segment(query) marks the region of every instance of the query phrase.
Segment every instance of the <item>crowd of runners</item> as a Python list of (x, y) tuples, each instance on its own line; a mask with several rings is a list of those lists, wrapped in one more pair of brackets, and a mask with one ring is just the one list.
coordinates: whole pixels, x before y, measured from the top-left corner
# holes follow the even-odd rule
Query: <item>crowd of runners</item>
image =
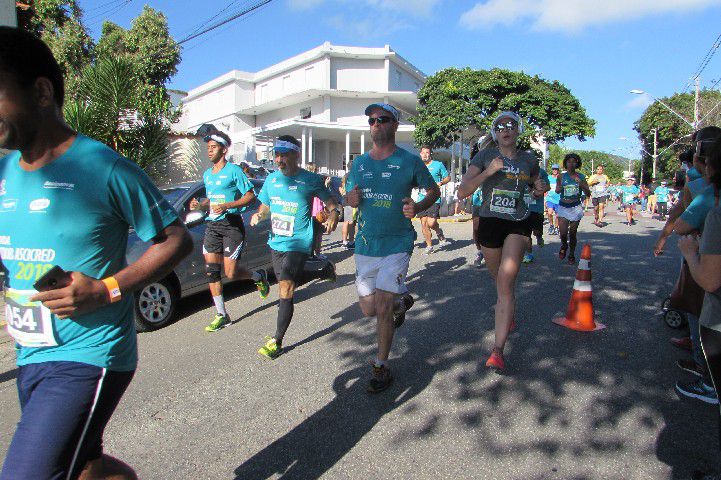
[[(0, 478), (136, 478), (131, 466), (102, 453), (103, 431), (138, 366), (132, 295), (142, 286), (165, 277), (191, 250), (192, 241), (182, 221), (142, 170), (106, 146), (69, 129), (61, 115), (65, 91), (61, 71), (48, 47), (30, 34), (6, 27), (0, 28), (0, 146), (13, 151), (0, 160), (0, 245), (9, 331), (17, 344), (21, 417), (6, 457)], [(207, 198), (193, 200), (190, 208), (204, 212), (207, 225), (203, 246), (206, 274), (216, 313), (205, 331), (217, 332), (230, 322), (223, 295), (222, 277), (254, 281), (261, 298), (267, 298), (271, 287), (265, 270), (249, 271), (239, 266), (246, 230), (267, 219), (271, 222), (268, 241), (279, 295), (275, 333), (264, 340), (258, 353), (273, 360), (284, 354), (283, 343), (294, 314), (294, 292), (303, 281), (305, 263), (312, 257), (326, 262), (323, 277), (335, 279), (334, 265), (320, 255), (319, 238), (342, 224), (342, 246), (354, 251), (358, 304), (364, 316), (376, 318), (377, 350), (371, 365), (367, 392), (381, 393), (394, 382), (388, 362), (394, 335), (414, 302), (405, 281), (417, 237), (412, 219), (419, 218), (425, 255), (450, 243), (440, 226), (441, 189), (451, 178), (443, 163), (433, 160), (431, 147), (421, 146), (419, 157), (395, 144), (401, 113), (389, 103), (374, 103), (365, 108), (373, 148), (353, 160), (335, 196), (328, 179), (300, 166), (301, 143), (292, 136), (280, 136), (274, 144), (276, 170), (266, 177), (257, 197), (261, 205), (246, 227), (240, 214), (257, 196), (244, 170), (225, 159), (232, 141), (224, 132), (214, 132), (205, 137), (211, 165), (203, 175)], [(588, 178), (579, 172), (583, 159), (571, 152), (547, 174), (533, 154), (517, 147), (525, 126), (519, 114), (507, 110), (495, 116), (488, 135), (475, 147), (470, 164), (457, 189), (457, 204), (471, 197), (473, 236), (478, 253), (476, 264), (485, 266), (496, 287), (494, 345), (484, 365), (499, 370), (505, 369), (504, 347), (516, 323), (515, 287), (521, 264), (533, 262), (533, 242), (543, 247), (545, 220), (549, 235), (560, 235), (559, 260), (575, 265), (579, 225), (587, 208), (594, 208), (594, 225), (604, 226), (610, 203), (618, 202), (631, 226), (637, 205), (652, 192), (629, 178), (625, 185), (613, 186), (601, 165)], [(673, 339), (674, 345), (691, 350), (692, 358), (678, 366), (700, 377), (695, 383), (676, 385), (681, 393), (714, 403), (721, 370), (721, 210), (716, 206), (721, 182), (721, 129), (710, 127), (695, 133), (693, 165), (686, 171), (678, 202), (664, 181), (654, 188), (652, 210), (667, 222), (653, 251), (660, 256), (671, 233), (683, 235), (680, 246), (684, 256), (678, 299), (696, 298), (696, 305), (683, 305), (689, 321), (690, 338)], [(136, 263), (124, 263), (128, 228), (152, 245)], [(34, 275), (18, 275), (29, 267)]]

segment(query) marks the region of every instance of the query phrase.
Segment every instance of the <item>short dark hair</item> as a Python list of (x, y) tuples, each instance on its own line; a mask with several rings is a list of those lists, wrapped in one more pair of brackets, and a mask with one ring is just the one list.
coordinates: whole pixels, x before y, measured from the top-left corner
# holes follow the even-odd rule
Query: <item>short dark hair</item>
[(283, 135), (277, 138), (279, 139), (277, 140), (289, 142), (299, 147), (301, 147), (301, 143), (294, 137), (290, 135)]
[(431, 146), (427, 144), (420, 145), (419, 152), (424, 149), (427, 149), (432, 152), (433, 150)]
[(48, 79), (53, 86), (55, 102), (59, 107), (63, 106), (65, 96), (63, 75), (60, 67), (49, 48), (44, 42), (27, 31), (12, 27), (0, 27), (0, 71), (12, 75), (18, 83), (24, 88), (34, 85), (37, 79), (43, 77)]
[(694, 149), (690, 148), (692, 149), (688, 149), (683, 152), (679, 154), (679, 161), (688, 165), (693, 164)]
[(695, 141), (696, 143), (701, 142), (701, 152), (696, 152), (699, 157), (699, 161), (706, 163), (705, 159), (709, 156), (709, 151), (712, 145), (721, 138), (721, 128), (716, 126), (709, 126), (701, 129), (696, 132)]
[(570, 154), (566, 154), (563, 160), (563, 168), (566, 169), (567, 167), (567, 161), (572, 158), (576, 160), (577, 163), (576, 168), (580, 168), (582, 164), (582, 162), (581, 158), (578, 154), (574, 153), (568, 153)]
[(711, 166), (714, 172), (709, 178), (711, 183), (714, 187), (716, 192), (721, 191), (721, 138), (715, 140), (711, 146), (708, 149), (706, 160), (707, 167)]
[(225, 146), (225, 148), (229, 148), (232, 143), (230, 137), (225, 133), (217, 130), (212, 132), (207, 136), (215, 135), (220, 137), (227, 142), (227, 146)]

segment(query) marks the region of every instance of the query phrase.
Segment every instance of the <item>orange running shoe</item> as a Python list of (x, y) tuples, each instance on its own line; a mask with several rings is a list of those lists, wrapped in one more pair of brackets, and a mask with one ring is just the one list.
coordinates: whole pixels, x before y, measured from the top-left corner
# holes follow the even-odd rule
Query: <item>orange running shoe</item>
[(505, 364), (502, 353), (495, 349), (494, 349), (492, 353), (488, 359), (485, 365), (489, 368), (493, 368), (497, 370), (502, 370), (505, 368)]

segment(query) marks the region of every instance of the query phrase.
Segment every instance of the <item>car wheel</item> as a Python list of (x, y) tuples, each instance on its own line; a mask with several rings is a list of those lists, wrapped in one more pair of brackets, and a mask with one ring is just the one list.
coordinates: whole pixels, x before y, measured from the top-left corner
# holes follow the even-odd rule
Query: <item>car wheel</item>
[(664, 320), (667, 325), (672, 328), (680, 328), (686, 325), (686, 319), (684, 314), (676, 310), (670, 309), (664, 313)]
[(172, 319), (175, 308), (179, 299), (175, 287), (169, 278), (148, 285), (136, 294), (135, 299), (135, 322), (137, 331), (142, 332), (155, 330), (166, 326)]

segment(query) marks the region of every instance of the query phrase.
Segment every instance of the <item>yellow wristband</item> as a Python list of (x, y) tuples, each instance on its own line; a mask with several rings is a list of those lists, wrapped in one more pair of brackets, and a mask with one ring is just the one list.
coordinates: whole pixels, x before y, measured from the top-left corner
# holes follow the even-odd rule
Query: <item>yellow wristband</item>
[(106, 287), (108, 292), (110, 303), (114, 303), (121, 300), (122, 296), (120, 288), (118, 283), (116, 279), (112, 276), (106, 278), (102, 280)]

